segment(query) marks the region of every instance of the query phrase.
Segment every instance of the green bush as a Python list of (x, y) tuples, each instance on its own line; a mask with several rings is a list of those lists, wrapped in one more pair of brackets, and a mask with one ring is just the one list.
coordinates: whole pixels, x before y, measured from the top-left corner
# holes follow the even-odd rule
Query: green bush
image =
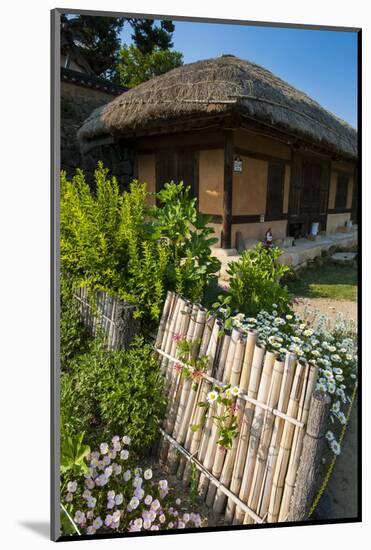
[(87, 286), (92, 290), (105, 290), (124, 299), (138, 304), (137, 315), (154, 322), (158, 322), (167, 290), (175, 290), (193, 301), (202, 299), (205, 289), (212, 281), (220, 267), (219, 261), (211, 255), (211, 245), (217, 241), (211, 236), (214, 230), (206, 226), (210, 219), (196, 212), (196, 199), (192, 199), (183, 184), (166, 184), (157, 196), (160, 207), (149, 207), (149, 195), (144, 184), (133, 181), (128, 191), (120, 194), (117, 179), (108, 177), (108, 172), (100, 161), (95, 172), (95, 194), (90, 188), (81, 169), (77, 171), (72, 181), (68, 181), (65, 172), (61, 173), (61, 259), (62, 275), (72, 280), (74, 286)]
[(76, 358), (71, 363), (71, 372), (63, 373), (61, 387), (61, 420), (66, 435), (76, 435), (83, 431), (87, 432), (85, 440), (90, 444), (96, 444), (100, 438), (112, 433), (125, 433), (135, 438), (139, 449), (148, 448), (155, 438), (164, 412), (165, 400), (163, 393), (163, 378), (160, 371), (157, 357), (150, 344), (146, 344), (142, 337), (137, 337), (127, 350), (107, 351), (103, 341), (96, 339), (92, 344), (89, 352)]
[(215, 308), (223, 310), (228, 318), (234, 310), (254, 317), (262, 310), (271, 312), (276, 305), (280, 313), (287, 312), (290, 308), (290, 296), (287, 288), (280, 284), (281, 279), (291, 268), (280, 264), (277, 261), (282, 252), (279, 248), (266, 248), (261, 242), (256, 247), (245, 251), (237, 262), (230, 262), (227, 272), (230, 276), (229, 283), (229, 288), (224, 296), (219, 296), (219, 301), (214, 304)]
[(89, 343), (89, 336), (87, 330), (82, 321), (77, 300), (73, 299), (73, 290), (71, 286), (68, 282), (65, 277), (61, 277), (60, 288), (60, 354), (61, 370), (62, 372), (68, 369), (70, 363), (73, 358), (87, 351)]
[(216, 278), (216, 274), (220, 268), (220, 263), (218, 259), (211, 255), (211, 246), (217, 243), (218, 239), (214, 237), (214, 230), (206, 225), (210, 222), (210, 217), (198, 212), (196, 206), (196, 199), (190, 197), (190, 187), (185, 187), (182, 181), (178, 185), (166, 183), (157, 196), (160, 207), (154, 210), (154, 234), (167, 241), (170, 251), (167, 273), (167, 286), (175, 290), (194, 302), (202, 300), (206, 289)]

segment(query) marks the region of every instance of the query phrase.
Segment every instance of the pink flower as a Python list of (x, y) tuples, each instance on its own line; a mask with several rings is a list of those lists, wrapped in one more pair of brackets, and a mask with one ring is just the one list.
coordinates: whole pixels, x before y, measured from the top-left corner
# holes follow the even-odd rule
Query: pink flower
[(177, 363), (175, 363), (174, 366), (174, 370), (177, 372), (181, 372), (183, 368), (183, 366), (181, 364)]
[(179, 333), (175, 333), (172, 338), (173, 341), (175, 342), (179, 342), (181, 339), (181, 334)]

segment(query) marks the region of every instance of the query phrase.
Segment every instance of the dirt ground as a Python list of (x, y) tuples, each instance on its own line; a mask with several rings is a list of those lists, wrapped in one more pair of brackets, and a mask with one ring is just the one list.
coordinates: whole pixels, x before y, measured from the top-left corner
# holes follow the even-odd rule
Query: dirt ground
[(346, 319), (355, 323), (355, 329), (357, 326), (357, 302), (346, 300), (335, 300), (324, 298), (300, 298), (298, 303), (294, 304), (294, 310), (298, 315), (303, 316), (308, 308), (315, 310), (328, 316), (331, 323), (335, 322), (336, 318), (339, 313)]
[(357, 410), (358, 412), (357, 402), (355, 402), (352, 411), (349, 424), (345, 433), (341, 453), (337, 458), (333, 472), (329, 482), (324, 492), (312, 517), (314, 519), (327, 519), (356, 518), (358, 509), (358, 497), (357, 488), (358, 482), (357, 478), (358, 474), (358, 449)]
[[(336, 461), (335, 466), (328, 485), (313, 515), (313, 519), (329, 519), (352, 518), (357, 517), (357, 474), (358, 438), (357, 419), (358, 409), (356, 400), (353, 407), (349, 424), (346, 430), (342, 446), (342, 451)], [(348, 320), (354, 322), (355, 330), (357, 326), (357, 302), (345, 300), (334, 300), (322, 298), (314, 298), (312, 299), (300, 299), (299, 303), (294, 306), (295, 312), (302, 316), (308, 306), (328, 316), (331, 324), (335, 322), (336, 317), (339, 312)]]

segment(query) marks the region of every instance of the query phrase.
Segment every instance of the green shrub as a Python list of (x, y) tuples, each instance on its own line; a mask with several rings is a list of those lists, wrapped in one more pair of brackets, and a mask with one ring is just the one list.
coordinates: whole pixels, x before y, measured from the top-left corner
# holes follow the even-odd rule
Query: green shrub
[(107, 351), (103, 341), (96, 339), (92, 344), (89, 352), (78, 357), (71, 363), (71, 373), (63, 373), (61, 388), (61, 419), (66, 433), (74, 435), (86, 430), (86, 441), (90, 444), (94, 444), (108, 433), (126, 433), (135, 439), (139, 449), (148, 448), (155, 438), (164, 412), (165, 400), (163, 393), (163, 378), (160, 372), (157, 356), (150, 345), (145, 343), (142, 337), (137, 337), (127, 350)]
[(165, 184), (162, 190), (157, 195), (160, 208), (155, 209), (154, 223), (155, 235), (165, 238), (171, 251), (167, 270), (168, 286), (194, 302), (203, 300), (206, 288), (216, 280), (216, 274), (220, 268), (220, 263), (218, 259), (211, 255), (211, 246), (217, 243), (218, 239), (214, 237), (214, 230), (206, 225), (210, 222), (210, 217), (198, 212), (196, 206), (196, 199), (190, 197), (190, 187), (184, 187), (183, 181), (178, 184)]
[(61, 277), (60, 281), (60, 303), (61, 307), (60, 312), (60, 352), (61, 372), (68, 370), (70, 363), (76, 355), (79, 355), (88, 350), (89, 340), (88, 332), (82, 321), (77, 300), (73, 298), (73, 291), (71, 286), (66, 279), (66, 277)]
[(254, 316), (262, 310), (270, 312), (276, 305), (278, 311), (282, 313), (287, 312), (290, 308), (290, 296), (287, 288), (280, 284), (281, 279), (291, 268), (277, 263), (277, 259), (283, 252), (278, 248), (266, 248), (260, 242), (255, 248), (245, 251), (237, 262), (230, 262), (227, 272), (230, 276), (229, 283), (229, 288), (224, 296), (219, 296), (219, 301), (214, 304), (215, 308), (223, 310), (227, 317), (234, 311)]
[(74, 286), (87, 286), (92, 290), (105, 290), (124, 299), (138, 304), (137, 315), (151, 321), (158, 322), (167, 290), (175, 290), (194, 302), (201, 299), (207, 286), (211, 283), (220, 267), (219, 261), (211, 255), (211, 245), (218, 240), (212, 237), (213, 229), (206, 226), (210, 219), (198, 213), (195, 204), (197, 200), (190, 197), (189, 190), (182, 184), (166, 184), (157, 195), (160, 207), (148, 207), (149, 194), (144, 184), (133, 181), (128, 191), (120, 193), (117, 180), (108, 178), (108, 171), (100, 161), (95, 172), (95, 193), (90, 189), (81, 170), (77, 171), (72, 181), (68, 181), (65, 172), (61, 173), (61, 260), (62, 274), (72, 280)]

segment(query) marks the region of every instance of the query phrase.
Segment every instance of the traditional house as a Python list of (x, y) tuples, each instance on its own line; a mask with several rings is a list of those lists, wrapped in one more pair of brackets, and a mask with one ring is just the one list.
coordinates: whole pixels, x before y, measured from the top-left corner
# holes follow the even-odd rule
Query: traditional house
[(212, 215), (212, 221), (223, 248), (234, 246), (238, 231), (244, 238), (261, 239), (270, 227), (275, 238), (307, 235), (312, 223), (318, 223), (321, 231), (333, 232), (356, 217), (352, 207), (356, 193), (357, 134), (353, 128), (326, 110), (310, 98), (260, 66), (229, 55), (219, 57), (182, 66), (133, 88), (91, 114), (79, 131), (81, 149), (85, 155), (103, 144), (118, 149), (130, 146), (135, 150), (135, 174), (139, 180), (147, 183), (151, 191), (159, 190), (165, 182), (182, 180), (191, 187), (200, 211)]

